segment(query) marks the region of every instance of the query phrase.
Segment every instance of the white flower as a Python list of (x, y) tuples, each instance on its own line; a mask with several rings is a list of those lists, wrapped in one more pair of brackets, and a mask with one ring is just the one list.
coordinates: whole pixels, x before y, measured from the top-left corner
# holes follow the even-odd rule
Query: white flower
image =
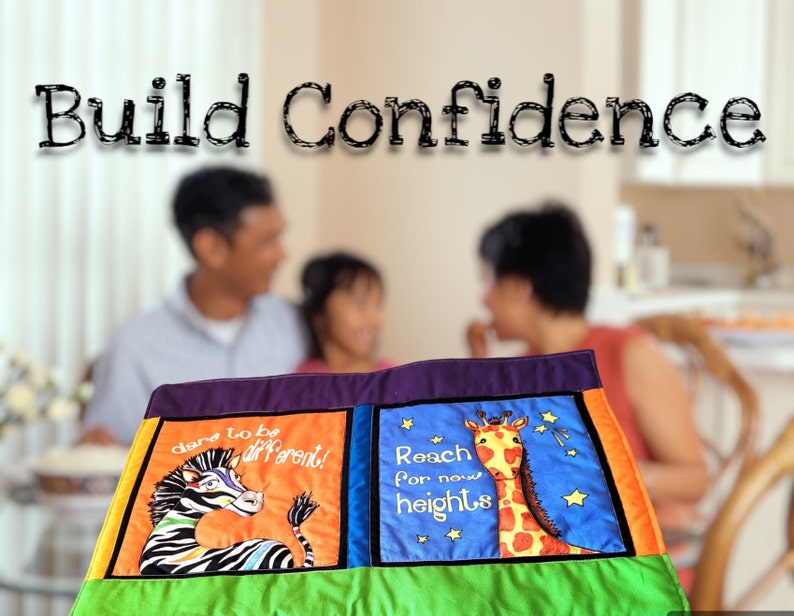
[(80, 383), (76, 390), (75, 397), (79, 402), (84, 403), (91, 399), (93, 396), (95, 391), (95, 387), (93, 383), (89, 381), (85, 381)]
[(15, 425), (6, 423), (7, 424), (0, 424), (0, 440), (15, 433), (17, 429)]
[(59, 389), (63, 381), (63, 372), (58, 368), (53, 368), (49, 371), (48, 382), (51, 386)]
[(28, 367), (26, 373), (30, 385), (37, 390), (41, 390), (47, 385), (48, 379), (46, 372), (40, 364), (32, 363)]
[(40, 413), (39, 409), (34, 406), (29, 406), (24, 409), (21, 414), (22, 420), (26, 422), (32, 422), (40, 418)]
[(75, 418), (79, 415), (79, 405), (76, 401), (60, 397), (56, 397), (47, 405), (46, 412), (46, 417), (52, 421), (62, 421)]
[(11, 357), (3, 356), (4, 365), (0, 367), (0, 440), (8, 436), (14, 427), (29, 422), (44, 420), (56, 422), (69, 420), (73, 421), (79, 417), (83, 403), (93, 395), (94, 387), (90, 382), (81, 383), (77, 388), (63, 392), (63, 376), (60, 370), (32, 362), (24, 351), (18, 350)]
[(33, 388), (26, 383), (17, 383), (10, 387), (5, 397), (7, 406), (12, 413), (21, 416), (26, 414), (30, 408), (35, 409), (35, 392)]

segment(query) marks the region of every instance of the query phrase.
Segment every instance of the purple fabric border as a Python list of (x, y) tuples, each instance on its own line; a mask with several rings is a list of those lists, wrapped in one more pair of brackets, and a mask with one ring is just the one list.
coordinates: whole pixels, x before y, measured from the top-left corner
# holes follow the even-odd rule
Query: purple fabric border
[(553, 355), (503, 359), (452, 359), (423, 361), (368, 374), (330, 374), (314, 375), (298, 374), (258, 378), (213, 380), (160, 386), (153, 392), (145, 417), (182, 418), (214, 417), (225, 414), (322, 409), (353, 407), (362, 404), (397, 404), (411, 401), (506, 396), (517, 394), (536, 394), (593, 389), (601, 387), (593, 352), (587, 350)]

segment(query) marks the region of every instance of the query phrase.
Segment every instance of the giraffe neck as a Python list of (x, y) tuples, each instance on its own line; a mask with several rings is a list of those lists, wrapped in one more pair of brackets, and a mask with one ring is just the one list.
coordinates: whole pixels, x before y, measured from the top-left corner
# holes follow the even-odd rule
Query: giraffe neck
[(521, 487), (520, 477), (496, 481), (498, 506), (498, 528), (500, 555), (506, 557), (539, 553), (533, 549), (534, 544), (538, 544), (537, 537), (542, 534), (546, 534), (541, 528), (528, 509)]
[(568, 554), (572, 552), (571, 546), (551, 535), (542, 528), (529, 509), (523, 493), (520, 476), (515, 478), (496, 481), (498, 505), (498, 524), (499, 548), (501, 557), (532, 556), (556, 554)]

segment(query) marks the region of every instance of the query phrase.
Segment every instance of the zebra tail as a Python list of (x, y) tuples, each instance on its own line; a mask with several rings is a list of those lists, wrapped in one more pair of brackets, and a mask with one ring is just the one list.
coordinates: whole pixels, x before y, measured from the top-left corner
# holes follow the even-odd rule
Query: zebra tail
[(312, 513), (319, 507), (319, 504), (311, 500), (312, 493), (303, 492), (301, 495), (294, 497), (294, 502), (287, 515), (289, 523), (293, 527), (298, 527), (309, 518)]
[(316, 502), (311, 500), (312, 494), (304, 492), (298, 496), (294, 497), (294, 502), (287, 515), (290, 524), (293, 532), (303, 548), (306, 556), (304, 562), (303, 567), (312, 567), (314, 563), (314, 553), (310, 544), (300, 531), (300, 525), (308, 519), (311, 515), (320, 505)]
[(306, 568), (314, 566), (314, 552), (309, 542), (300, 531), (299, 527), (295, 526), (292, 529), (293, 533), (300, 543), (304, 550), (305, 554), (305, 559), (302, 566)]

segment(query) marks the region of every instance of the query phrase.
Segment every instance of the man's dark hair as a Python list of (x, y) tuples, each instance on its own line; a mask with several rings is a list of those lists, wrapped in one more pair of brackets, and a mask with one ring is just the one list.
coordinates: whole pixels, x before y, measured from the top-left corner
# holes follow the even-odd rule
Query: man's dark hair
[(362, 258), (346, 252), (339, 251), (313, 258), (306, 263), (301, 274), (303, 297), (301, 311), (311, 335), (311, 356), (323, 357), (319, 339), (313, 323), (316, 317), (325, 314), (327, 299), (335, 289), (352, 289), (357, 280), (362, 279), (383, 288), (383, 280), (379, 271), (374, 265)]
[(271, 183), (266, 176), (237, 168), (220, 166), (201, 169), (183, 178), (177, 188), (173, 205), (174, 221), (182, 237), (192, 253), (192, 241), (195, 234), (201, 228), (210, 227), (216, 230), (230, 241), (233, 233), (240, 225), (239, 214), (245, 207), (253, 205), (271, 205), (274, 199)]
[(554, 201), (546, 201), (536, 209), (521, 211), (508, 215), (486, 230), (481, 239), (479, 250), (480, 256), (493, 267), (495, 276), (516, 275), (529, 279), (533, 286), (533, 293), (542, 304), (556, 313), (567, 312), (583, 314), (587, 303), (591, 277), (591, 250), (578, 216), (564, 204)]

